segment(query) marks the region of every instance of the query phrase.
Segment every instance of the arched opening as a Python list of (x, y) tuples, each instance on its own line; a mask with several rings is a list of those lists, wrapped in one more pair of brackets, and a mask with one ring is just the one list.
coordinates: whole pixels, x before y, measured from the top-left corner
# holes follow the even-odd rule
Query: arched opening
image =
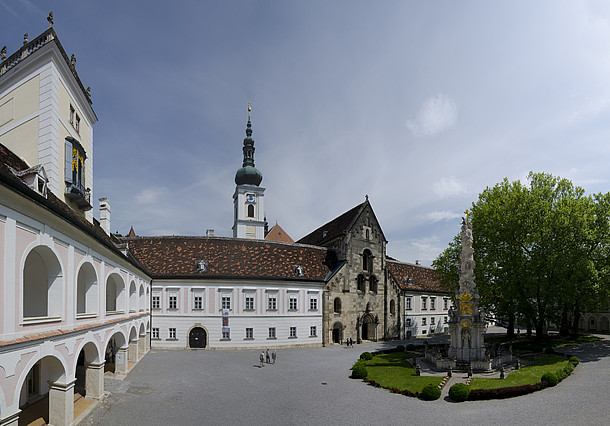
[(360, 292), (364, 293), (365, 291), (365, 279), (364, 275), (360, 274), (359, 274), (357, 278), (357, 290)]
[(80, 397), (85, 397), (89, 399), (97, 399), (102, 397), (104, 391), (103, 380), (103, 376), (104, 364), (99, 353), (97, 348), (93, 342), (88, 342), (83, 347), (78, 356), (75, 371), (75, 377), (76, 379), (74, 389), (75, 397), (75, 401), (78, 402)]
[(333, 305), (334, 309), (333, 308), (334, 313), (340, 314), (341, 312), (341, 299), (338, 297), (334, 299), (334, 301)]
[(203, 327), (195, 327), (190, 330), (189, 335), (189, 347), (194, 349), (198, 349), (205, 348), (207, 344), (207, 334)]
[[(52, 386), (56, 383), (65, 384), (66, 376), (64, 367), (59, 359), (52, 356), (45, 356), (32, 366), (23, 380), (19, 397), (19, 407), (21, 411), (19, 415), (19, 425), (38, 424), (60, 424), (71, 423), (73, 415), (73, 407), (67, 404), (71, 394), (60, 390), (52, 390)], [(57, 392), (56, 398), (49, 398), (49, 392)]]
[(361, 335), (363, 340), (375, 340), (376, 338), (375, 333), (376, 335), (376, 325), (373, 317), (371, 314), (367, 314), (362, 317)]
[(84, 263), (79, 270), (77, 280), (77, 314), (86, 314), (97, 313), (98, 301), (98, 293), (97, 276), (94, 267), (89, 263)]
[(369, 249), (365, 249), (362, 256), (363, 264), (363, 271), (373, 272), (372, 271), (372, 254), (370, 250)]
[(595, 331), (597, 330), (597, 326), (595, 317), (590, 317), (589, 322), (589, 330)]
[(373, 274), (369, 279), (369, 285), (370, 291), (376, 294), (377, 294), (378, 288), (378, 283), (377, 279)]
[(23, 275), (23, 318), (51, 317), (61, 317), (63, 310), (63, 279), (61, 266), (57, 258), (51, 249), (45, 246), (39, 246), (32, 250), (28, 255), (25, 261)]
[(136, 312), (137, 310), (137, 299), (136, 286), (134, 281), (131, 281), (130, 285), (129, 296), (129, 311), (132, 312)]
[(396, 311), (395, 305), (395, 301), (392, 299), (390, 302), (390, 314), (393, 315), (395, 314), (395, 309)]
[(332, 342), (338, 344), (342, 344), (343, 338), (343, 325), (339, 322), (335, 322), (332, 329)]
[(254, 218), (255, 216), (254, 205), (250, 204), (249, 204), (247, 208), (247, 213), (249, 218)]
[(108, 277), (106, 285), (106, 313), (113, 313), (124, 312), (124, 283), (121, 277), (118, 274), (114, 273)]
[(600, 331), (606, 332), (610, 331), (610, 323), (608, 318), (604, 316), (600, 318)]
[(121, 332), (117, 332), (109, 339), (106, 345), (104, 354), (105, 358), (105, 366), (104, 371), (114, 373), (119, 371), (119, 365), (127, 362), (124, 358), (124, 352), (118, 353), (120, 349), (125, 347), (126, 343), (125, 337)]
[(144, 290), (143, 285), (140, 285), (139, 290), (139, 301), (138, 305), (139, 307), (139, 311), (144, 311), (146, 304), (145, 298), (144, 295)]

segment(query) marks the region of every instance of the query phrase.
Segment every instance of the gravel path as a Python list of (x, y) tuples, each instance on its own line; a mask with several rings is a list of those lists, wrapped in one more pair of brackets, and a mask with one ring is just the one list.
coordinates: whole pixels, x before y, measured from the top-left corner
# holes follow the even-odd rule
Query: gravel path
[[(302, 349), (287, 349), (278, 351), (278, 364), (258, 368), (258, 350), (230, 351), (150, 351), (120, 384), (114, 383), (109, 388), (110, 396), (80, 424), (87, 425), (225, 425), (312, 425), (325, 424), (342, 425), (397, 424), (456, 425), (519, 425), (542, 424), (567, 425), (595, 425), (610, 424), (607, 397), (610, 391), (610, 339), (569, 349), (582, 360), (573, 375), (556, 387), (513, 399), (454, 403), (444, 396), (439, 401), (427, 402), (391, 393), (349, 378), (349, 369), (360, 353), (386, 347), (383, 342), (358, 345), (353, 349), (337, 347)], [(448, 387), (459, 379), (454, 377)], [(392, 342), (387, 346), (394, 347), (398, 343)]]

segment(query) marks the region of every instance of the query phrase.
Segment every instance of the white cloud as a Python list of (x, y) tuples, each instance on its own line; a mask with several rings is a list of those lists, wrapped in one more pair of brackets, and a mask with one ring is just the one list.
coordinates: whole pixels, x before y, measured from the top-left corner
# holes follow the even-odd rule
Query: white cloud
[(150, 187), (152, 188), (147, 188), (138, 193), (135, 197), (135, 201), (139, 204), (150, 204), (155, 202), (164, 195), (168, 192), (168, 189), (164, 187)]
[(457, 179), (453, 177), (447, 178), (441, 178), (438, 182), (434, 183), (432, 188), (434, 193), (438, 196), (442, 198), (446, 198), (451, 197), (458, 196), (466, 193), (466, 188), (465, 184), (461, 182)]
[(416, 136), (432, 136), (438, 134), (455, 125), (457, 118), (457, 107), (451, 98), (438, 94), (429, 98), (424, 102), (419, 111), (415, 120), (407, 120), (406, 127)]
[(458, 213), (446, 210), (444, 211), (436, 211), (430, 212), (425, 215), (425, 219), (430, 222), (434, 223), (447, 220), (458, 219), (462, 216), (460, 213)]

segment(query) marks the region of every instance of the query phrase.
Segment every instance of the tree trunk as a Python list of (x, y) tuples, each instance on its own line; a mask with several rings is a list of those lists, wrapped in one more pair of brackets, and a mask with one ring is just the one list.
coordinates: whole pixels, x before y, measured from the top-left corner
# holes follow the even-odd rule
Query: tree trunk
[(562, 311), (560, 325), (559, 332), (560, 336), (568, 336), (570, 333), (570, 325), (568, 317), (568, 308), (567, 304), (564, 304)]
[(508, 316), (508, 320), (507, 331), (506, 336), (509, 338), (513, 338), (515, 335), (515, 317), (514, 313), (513, 313)]
[(579, 300), (577, 298), (574, 308), (572, 327), (571, 333), (574, 338), (578, 337), (579, 333), (579, 324), (581, 316)]

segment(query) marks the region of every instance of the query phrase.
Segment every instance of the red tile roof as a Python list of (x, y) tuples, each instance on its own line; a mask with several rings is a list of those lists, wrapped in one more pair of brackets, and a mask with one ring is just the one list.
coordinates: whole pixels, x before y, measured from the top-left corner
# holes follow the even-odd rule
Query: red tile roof
[(265, 237), (265, 240), (269, 241), (273, 241), (290, 243), (294, 243), (294, 240), (276, 223), (269, 231)]
[[(440, 286), (437, 273), (434, 269), (427, 267), (394, 261), (388, 259), (387, 264), (388, 269), (392, 277), (402, 290), (409, 291), (417, 291), (443, 293), (449, 293)], [(409, 277), (412, 281), (409, 285), (408, 281)]]
[[(123, 238), (133, 255), (152, 275), (153, 279), (169, 279), (173, 278), (190, 279), (220, 278), (225, 279), (256, 279), (310, 281), (324, 281), (337, 264), (334, 252), (325, 248), (260, 240), (239, 239), (215, 237), (163, 236), (159, 237), (147, 237)], [(205, 262), (205, 271), (198, 270), (199, 261)], [(297, 274), (297, 266), (301, 267), (302, 275)]]

